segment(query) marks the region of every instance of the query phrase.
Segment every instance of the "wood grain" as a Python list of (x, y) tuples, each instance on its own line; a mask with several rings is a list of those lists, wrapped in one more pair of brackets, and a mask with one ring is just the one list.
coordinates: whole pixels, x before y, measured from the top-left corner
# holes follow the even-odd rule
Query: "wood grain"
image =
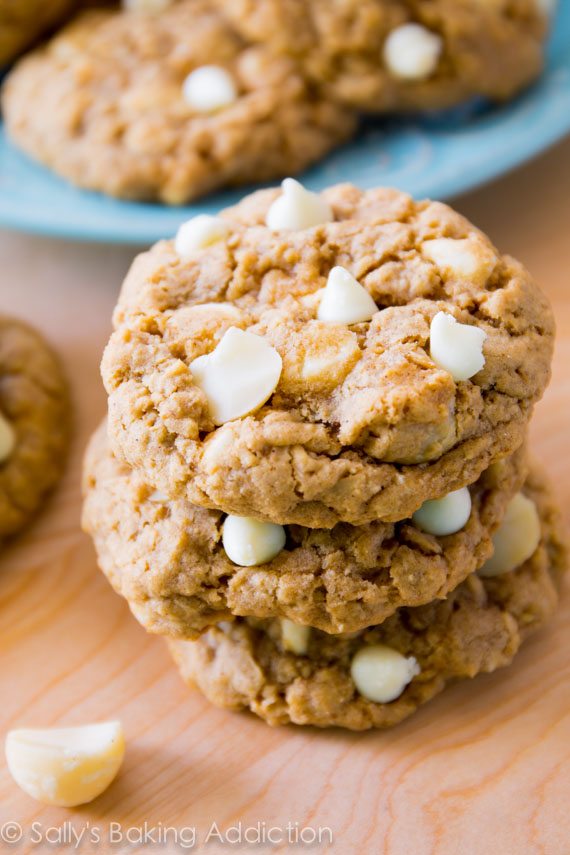
[[(77, 412), (76, 439), (66, 479), (34, 527), (0, 556), (0, 736), (13, 726), (84, 722), (119, 716), (129, 737), (125, 769), (110, 790), (90, 806), (70, 811), (44, 808), (17, 790), (0, 760), (0, 823), (21, 822), (25, 839), (5, 852), (74, 852), (73, 843), (37, 844), (32, 841), (34, 821), (52, 835), (68, 821), (76, 830), (98, 828), (105, 842), (80, 844), (79, 852), (184, 852), (191, 848), (170, 832), (167, 841), (153, 847), (106, 842), (110, 822), (136, 835), (144, 822), (197, 830), (200, 840), (193, 849), (222, 854), (238, 847), (213, 841), (204, 847), (204, 836), (214, 820), (222, 830), (241, 820), (245, 827), (264, 822), (284, 829), (287, 823), (332, 829), (333, 845), (315, 845), (307, 851), (433, 855), (568, 855), (570, 851), (570, 603), (567, 597), (554, 622), (527, 645), (511, 669), (451, 689), (393, 732), (358, 735), (295, 729), (273, 730), (252, 717), (219, 712), (182, 685), (160, 640), (146, 636), (96, 569), (92, 547), (79, 530), (79, 473), (82, 448), (106, 408), (97, 368), (117, 290), (133, 254), (132, 249), (77, 245), (5, 233), (0, 236), (1, 308), (28, 319), (42, 328), (61, 351), (73, 385)], [(457, 202), (458, 207), (534, 272), (555, 305), (559, 333), (553, 383), (537, 411), (532, 431), (534, 450), (554, 475), (566, 513), (570, 498), (569, 422), (570, 376), (570, 140), (526, 168)], [(302, 852), (306, 846), (285, 843), (272, 847), (249, 844), (237, 848), (241, 852)]]

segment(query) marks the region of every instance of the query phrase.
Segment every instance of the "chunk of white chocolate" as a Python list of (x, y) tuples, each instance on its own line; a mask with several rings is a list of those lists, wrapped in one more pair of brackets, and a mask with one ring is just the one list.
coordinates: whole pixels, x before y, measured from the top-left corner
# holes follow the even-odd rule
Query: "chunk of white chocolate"
[(266, 224), (271, 230), (292, 229), (307, 229), (320, 224), (333, 221), (334, 217), (331, 207), (321, 196), (308, 190), (299, 182), (291, 178), (286, 178), (282, 183), (282, 194), (271, 204), (266, 216)]
[(437, 366), (450, 373), (455, 381), (463, 381), (469, 379), (483, 369), (485, 362), (485, 358), (483, 354), (483, 345), (486, 338), (486, 333), (478, 327), (459, 323), (454, 317), (444, 312), (438, 312), (432, 320), (430, 328), (430, 356)]
[(370, 320), (378, 309), (372, 297), (360, 283), (344, 268), (337, 266), (330, 271), (317, 312), (317, 319), (331, 323), (354, 324)]
[(8, 768), (15, 781), (22, 789), (36, 800), (51, 805), (70, 807), (90, 802), (106, 790), (117, 774), (122, 763), (125, 750), (124, 736), (120, 722), (114, 721), (77, 727), (40, 729), (22, 729), (10, 731), (7, 735), (5, 749)]
[(464, 239), (440, 238), (425, 241), (422, 245), (422, 254), (433, 262), (445, 278), (465, 279), (477, 285), (483, 285), (487, 280), (496, 266), (498, 259), (492, 248), (485, 243), (481, 238), (472, 237)]
[(212, 418), (216, 426), (244, 416), (260, 408), (270, 397), (278, 384), (282, 368), (282, 360), (278, 352), (261, 337), (231, 326), (226, 332), (213, 352), (199, 357), (191, 362), (189, 366), (195, 382), (202, 390), (207, 397)]
[(270, 561), (278, 555), (284, 547), (286, 540), (285, 530), (283, 526), (258, 520), (253, 518), (234, 515), (228, 515), (223, 525), (222, 540), (224, 549), (229, 559), (238, 566), (247, 567), (256, 566)]
[(237, 99), (238, 95), (236, 84), (231, 74), (223, 67), (212, 65), (205, 65), (194, 70), (185, 79), (183, 85), (183, 94), (186, 101), (195, 111), (202, 113), (208, 113), (215, 112), (234, 103)]
[(442, 50), (443, 44), (442, 38), (420, 24), (408, 23), (402, 25), (391, 31), (384, 44), (383, 53), (384, 61), (388, 69), (395, 77), (407, 80), (421, 80), (429, 78), (436, 70)]
[(298, 655), (304, 655), (307, 653), (310, 636), (310, 627), (298, 624), (288, 619), (283, 618), (280, 622), (281, 624), (281, 636), (284, 649)]
[(534, 502), (521, 493), (517, 493), (508, 505), (503, 521), (493, 537), (494, 553), (479, 570), (479, 575), (487, 578), (512, 571), (529, 559), (538, 547), (541, 537), (541, 530), (540, 519)]
[(16, 443), (16, 437), (14, 429), (10, 423), (0, 411), (0, 464), (6, 461), (10, 457), (14, 450)]
[(185, 258), (192, 254), (195, 250), (203, 249), (225, 239), (230, 231), (229, 224), (221, 218), (204, 214), (193, 217), (180, 225), (175, 240), (175, 249), (180, 257)]
[(122, 0), (122, 7), (128, 11), (148, 13), (157, 13), (163, 11), (173, 4), (173, 0)]
[(454, 534), (463, 528), (469, 519), (471, 511), (471, 498), (469, 490), (465, 487), (450, 493), (438, 500), (427, 500), (413, 515), (412, 520), (417, 527), (430, 534), (438, 536), (444, 536)]
[(339, 385), (359, 359), (361, 354), (356, 335), (348, 330), (344, 330), (345, 335), (338, 335), (337, 339), (333, 342), (323, 336), (321, 347), (318, 347), (319, 341), (316, 335), (312, 339), (307, 335), (305, 341), (306, 347), (301, 370), (301, 379), (305, 384), (305, 388), (319, 391), (329, 389)]
[(419, 674), (421, 669), (414, 657), (406, 657), (395, 650), (382, 644), (378, 644), (361, 648), (352, 659), (351, 668), (351, 675), (357, 689), (362, 696), (376, 703), (388, 703), (399, 697), (413, 678)]

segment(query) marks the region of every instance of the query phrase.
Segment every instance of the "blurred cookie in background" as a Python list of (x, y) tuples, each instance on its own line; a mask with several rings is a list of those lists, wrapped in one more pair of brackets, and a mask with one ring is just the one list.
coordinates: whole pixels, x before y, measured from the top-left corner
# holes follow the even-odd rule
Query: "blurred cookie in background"
[(58, 481), (64, 468), (70, 436), (71, 408), (67, 383), (58, 359), (39, 333), (25, 323), (12, 318), (0, 316), (0, 542), (22, 529), (42, 505), (46, 495)]
[(555, 3), (551, 0), (439, 0), (346, 0), (334, 3), (323, 0), (216, 0), (217, 4), (245, 37), (262, 43), (271, 42), (274, 48), (296, 57), (309, 77), (317, 81), (327, 95), (362, 111), (376, 113), (447, 109), (479, 95), (497, 102), (509, 99), (539, 76), (542, 69), (544, 42)]
[(19, 147), (76, 185), (124, 198), (182, 204), (220, 187), (267, 180), (302, 170), (352, 135), (357, 121), (350, 110), (323, 99), (312, 85), (306, 83), (292, 57), (274, 54), (263, 45), (249, 47), (208, 0), (185, 0), (156, 12), (93, 10), (82, 14), (43, 48), (24, 58), (9, 76), (4, 89), (4, 111), (7, 133)]

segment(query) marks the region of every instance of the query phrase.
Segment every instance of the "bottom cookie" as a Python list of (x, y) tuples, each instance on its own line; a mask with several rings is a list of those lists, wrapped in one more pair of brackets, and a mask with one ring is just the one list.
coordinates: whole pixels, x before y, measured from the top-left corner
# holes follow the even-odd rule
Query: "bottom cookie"
[[(489, 577), (473, 574), (445, 599), (418, 608), (403, 608), (379, 626), (355, 633), (335, 636), (276, 620), (262, 621), (241, 619), (212, 628), (196, 642), (169, 640), (170, 649), (184, 680), (197, 686), (214, 705), (236, 710), (249, 709), (272, 725), (291, 723), (323, 727), (338, 726), (354, 730), (390, 727), (400, 722), (453, 681), (509, 665), (524, 639), (553, 613), (558, 601), (560, 581), (566, 566), (567, 558), (559, 515), (543, 476), (535, 471), (528, 477), (523, 492), (537, 507), (541, 528), (540, 543), (530, 558), (514, 570)], [(364, 696), (362, 690), (377, 697), (377, 701)], [(378, 682), (378, 669), (382, 670), (383, 678)]]

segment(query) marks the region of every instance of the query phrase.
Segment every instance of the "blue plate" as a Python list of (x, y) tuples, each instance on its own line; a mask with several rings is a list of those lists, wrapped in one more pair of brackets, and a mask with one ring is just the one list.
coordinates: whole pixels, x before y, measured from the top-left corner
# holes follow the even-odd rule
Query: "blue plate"
[[(340, 181), (349, 181), (363, 188), (381, 185), (395, 186), (419, 197), (448, 198), (489, 180), (518, 165), (548, 147), (570, 130), (570, 3), (564, 2), (557, 18), (549, 49), (547, 70), (541, 80), (521, 97), (503, 107), (493, 109), (478, 103), (448, 114), (420, 119), (366, 125), (353, 143), (337, 151), (302, 177), (306, 186), (316, 190)], [(174, 233), (181, 222), (197, 213), (214, 212), (239, 200), (249, 188), (215, 194), (194, 205), (178, 208), (120, 201), (73, 188), (13, 149), (7, 142), (0, 125), (0, 225), (43, 234), (77, 239), (146, 244)]]

